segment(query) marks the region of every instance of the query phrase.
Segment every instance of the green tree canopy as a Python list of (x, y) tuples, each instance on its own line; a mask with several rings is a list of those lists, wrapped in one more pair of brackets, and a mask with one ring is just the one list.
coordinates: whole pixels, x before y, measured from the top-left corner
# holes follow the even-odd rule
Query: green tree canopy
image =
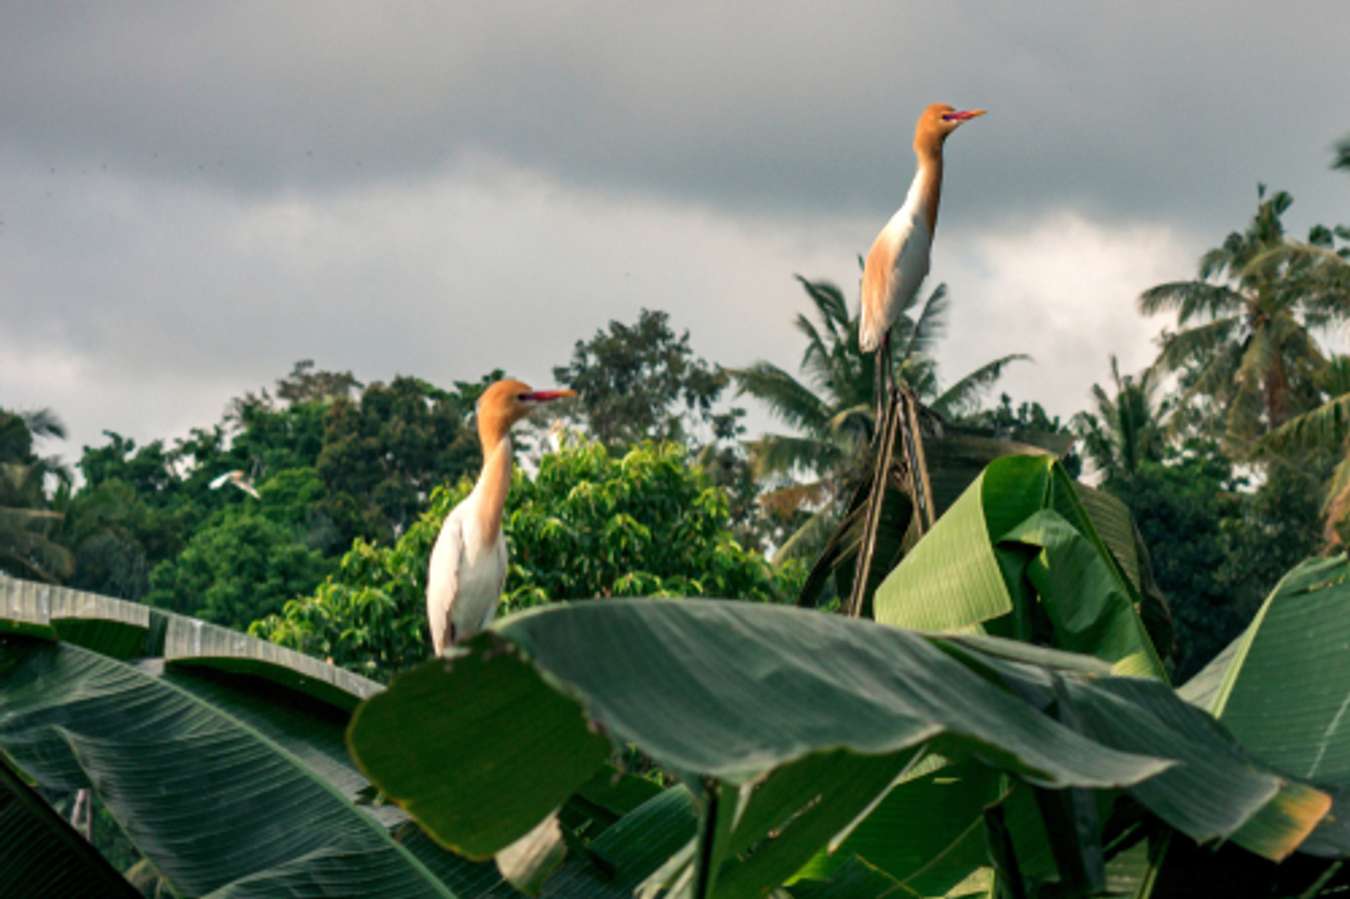
[[(512, 554), (502, 614), (550, 601), (615, 596), (680, 595), (781, 601), (795, 594), (804, 572), (798, 566), (772, 566), (758, 553), (742, 547), (731, 534), (727, 494), (689, 461), (688, 449), (676, 444), (641, 444), (619, 457), (598, 443), (570, 443), (543, 459), (535, 479), (516, 471), (503, 527)], [(467, 478), (452, 488), (436, 488), (429, 509), (390, 547), (378, 547), (359, 539), (313, 595), (286, 603), (283, 611), (254, 623), (250, 632), (382, 679), (428, 655), (425, 634), (425, 578), (430, 552), (444, 517), (472, 488)]]
[(553, 368), (553, 375), (562, 385), (577, 390), (576, 408), (589, 436), (612, 449), (622, 449), (644, 440), (673, 441), (697, 447), (716, 440), (732, 438), (741, 432), (742, 409), (722, 409), (717, 404), (729, 382), (728, 375), (693, 352), (688, 331), (678, 334), (670, 325), (668, 312), (643, 308), (634, 324), (611, 321), (606, 329), (600, 329), (588, 340), (577, 340), (569, 363)]
[(312, 590), (330, 567), (320, 554), (297, 539), (294, 531), (253, 510), (240, 511), (230, 510), (196, 531), (178, 556), (160, 563), (150, 573), (151, 589), (145, 600), (151, 604), (241, 630), (251, 622), (280, 609), (287, 599)]

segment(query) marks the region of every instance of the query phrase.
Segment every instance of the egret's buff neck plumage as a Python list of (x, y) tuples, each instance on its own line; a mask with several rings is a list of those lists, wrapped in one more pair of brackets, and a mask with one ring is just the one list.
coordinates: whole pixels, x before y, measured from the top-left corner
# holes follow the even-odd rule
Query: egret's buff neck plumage
[(938, 215), (943, 174), (943, 144), (947, 134), (937, 127), (927, 115), (920, 119), (916, 130), (913, 147), (918, 163), (913, 188), (918, 190), (921, 207), (930, 237), (934, 234)]
[(506, 496), (510, 486), (513, 457), (513, 449), (508, 430), (512, 423), (510, 416), (495, 409), (483, 409), (479, 417), (478, 428), (484, 461), (475, 489), (478, 495), (477, 508), (478, 528), (484, 542), (489, 544), (495, 541), (500, 530)]

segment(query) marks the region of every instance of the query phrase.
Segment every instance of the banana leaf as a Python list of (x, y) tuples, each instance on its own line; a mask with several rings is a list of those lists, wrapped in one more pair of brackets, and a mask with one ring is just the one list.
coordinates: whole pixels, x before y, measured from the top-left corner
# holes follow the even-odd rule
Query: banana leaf
[[(347, 754), (344, 735), (352, 707), (382, 686), (307, 657), (215, 626), (108, 597), (5, 577), (0, 579), (0, 765), (58, 793), (89, 785), (140, 850), (182, 895), (437, 895), (476, 899), (514, 899), (523, 895), (506, 880), (496, 864), (470, 861), (436, 844), (396, 806), (372, 800), (376, 792)], [(568, 819), (588, 826), (589, 844), (571, 845), (563, 867), (542, 886), (548, 899), (617, 899), (631, 892), (693, 834), (694, 816), (687, 790), (667, 791), (605, 765), (563, 807)], [(16, 835), (0, 845), (0, 896), (10, 872), (45, 895), (116, 895), (127, 883), (117, 872), (105, 890), (98, 855), (17, 776), (0, 791), (0, 827)]]
[[(983, 632), (1097, 656), (1110, 663), (1117, 673), (1166, 678), (1165, 670), (1138, 611), (1144, 600), (1140, 593), (1137, 554), (1134, 579), (1108, 547), (1081, 499), (1082, 493), (1050, 456), (1006, 456), (990, 464), (878, 588), (875, 603), (876, 620), (894, 626), (953, 633)], [(1100, 516), (1106, 507), (1099, 499), (1092, 504)]]
[(1310, 559), (1289, 572), (1272, 591), (1246, 631), (1180, 690), (1180, 694), (1216, 716), (1252, 754), (1278, 770), (1326, 788), (1336, 799), (1334, 812), (1301, 848), (1305, 852), (1330, 857), (1350, 856), (1350, 654), (1350, 560), (1342, 553), (1329, 559)]
[[(690, 599), (558, 604), (516, 615), (439, 659), (410, 670), (357, 709), (347, 735), (357, 763), (387, 796), (412, 813), (438, 841), (488, 857), (532, 830), (564, 798), (589, 780), (610, 754), (631, 743), (691, 787), (701, 810), (697, 836), (647, 882), (680, 895), (749, 896), (777, 887), (820, 851), (863, 824), (923, 750), (1005, 772), (1020, 782), (1046, 788), (1121, 789), (1172, 826), (1200, 841), (1234, 840), (1277, 859), (1304, 839), (1325, 813), (1331, 799), (1314, 787), (1282, 777), (1246, 754), (1220, 727), (1157, 680), (1102, 676), (1100, 661), (987, 637), (972, 639), (924, 635), (868, 622), (761, 604)], [(384, 737), (397, 724), (403, 728), (396, 750)], [(1055, 704), (1072, 704), (1074, 715), (1062, 716)], [(491, 801), (491, 817), (474, 809)]]

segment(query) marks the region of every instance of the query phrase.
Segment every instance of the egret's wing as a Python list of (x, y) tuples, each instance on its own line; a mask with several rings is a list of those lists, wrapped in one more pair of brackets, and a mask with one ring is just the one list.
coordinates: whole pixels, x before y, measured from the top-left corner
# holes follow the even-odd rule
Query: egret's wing
[(893, 324), (902, 312), (911, 305), (929, 271), (931, 239), (928, 227), (920, 216), (909, 220), (902, 228), (890, 282), (891, 291), (888, 300), (888, 323)]
[(509, 560), (507, 545), (504, 536), (499, 536), (496, 553), (500, 575), (497, 582), (495, 595), (484, 617), (481, 628), (485, 629), (493, 619), (500, 603), (499, 601), (507, 579)]
[(438, 656), (451, 641), (451, 626), (453, 607), (459, 590), (460, 572), (465, 558), (462, 520), (458, 506), (445, 520), (432, 552), (428, 574), (426, 597), (428, 618), (434, 651)]
[(861, 351), (868, 352), (876, 350), (889, 324), (886, 320), (886, 306), (896, 249), (889, 224), (877, 237), (868, 253), (861, 283), (860, 311), (861, 317), (859, 339)]
[(256, 499), (261, 499), (260, 495), (254, 486), (250, 482), (243, 480), (237, 480), (233, 483), (240, 489), (251, 496)]
[(868, 254), (862, 279), (860, 345), (862, 351), (872, 351), (879, 346), (883, 337), (915, 295), (928, 272), (931, 237), (925, 222), (906, 208), (902, 208), (880, 233)]
[(232, 472), (227, 472), (218, 476), (208, 483), (209, 489), (218, 489), (231, 478)]

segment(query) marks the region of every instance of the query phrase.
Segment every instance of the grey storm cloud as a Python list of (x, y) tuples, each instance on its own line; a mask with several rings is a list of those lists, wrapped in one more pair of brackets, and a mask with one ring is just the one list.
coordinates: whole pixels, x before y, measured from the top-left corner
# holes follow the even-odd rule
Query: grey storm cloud
[(1116, 351), (1128, 369), (1147, 363), (1160, 322), (1139, 318), (1132, 301), (1143, 286), (1191, 273), (1197, 253), (1251, 216), (1258, 180), (1294, 192), (1293, 228), (1345, 220), (1350, 179), (1328, 171), (1331, 144), (1350, 130), (1343, 78), (1344, 0), (1285, 4), (693, 3), (246, 2), (0, 3), (0, 400), (0, 406), (51, 406), (71, 423), (70, 456), (110, 427), (144, 440), (215, 420), (229, 397), (272, 381), (301, 357), (372, 380), (408, 371), (441, 383), (500, 367), (543, 382), (579, 338), (644, 306), (667, 309), (706, 357), (734, 366), (764, 357), (792, 369), (801, 355), (791, 319), (807, 307), (791, 273), (831, 277), (852, 292), (859, 253), (902, 198), (913, 169), (909, 135), (920, 107), (937, 100), (992, 110), (953, 139), (933, 276), (952, 285), (952, 326), (940, 352), (942, 370), (953, 377), (998, 354), (1029, 351), (1039, 362), (1012, 370), (1002, 385), (1069, 415)]
[(854, 3), (832, 7), (803, 3), (451, 3), (9, 4), (0, 33), (2, 142), (50, 166), (112, 166), (141, 176), (196, 181), (245, 192), (338, 190), (426, 174), (465, 153), (480, 152), (590, 187), (645, 192), (754, 211), (871, 211), (891, 206), (909, 176), (909, 131), (918, 109), (935, 99), (994, 111), (954, 152), (966, 188), (949, 199), (966, 213), (1004, 220), (1067, 204), (1103, 216), (1166, 218), (1210, 226), (1233, 221), (1223, 203), (1245, 207), (1257, 179), (1281, 179), (1310, 194), (1350, 116), (1337, 61), (1343, 56), (1344, 10), (1327, 3), (1034, 4)]

